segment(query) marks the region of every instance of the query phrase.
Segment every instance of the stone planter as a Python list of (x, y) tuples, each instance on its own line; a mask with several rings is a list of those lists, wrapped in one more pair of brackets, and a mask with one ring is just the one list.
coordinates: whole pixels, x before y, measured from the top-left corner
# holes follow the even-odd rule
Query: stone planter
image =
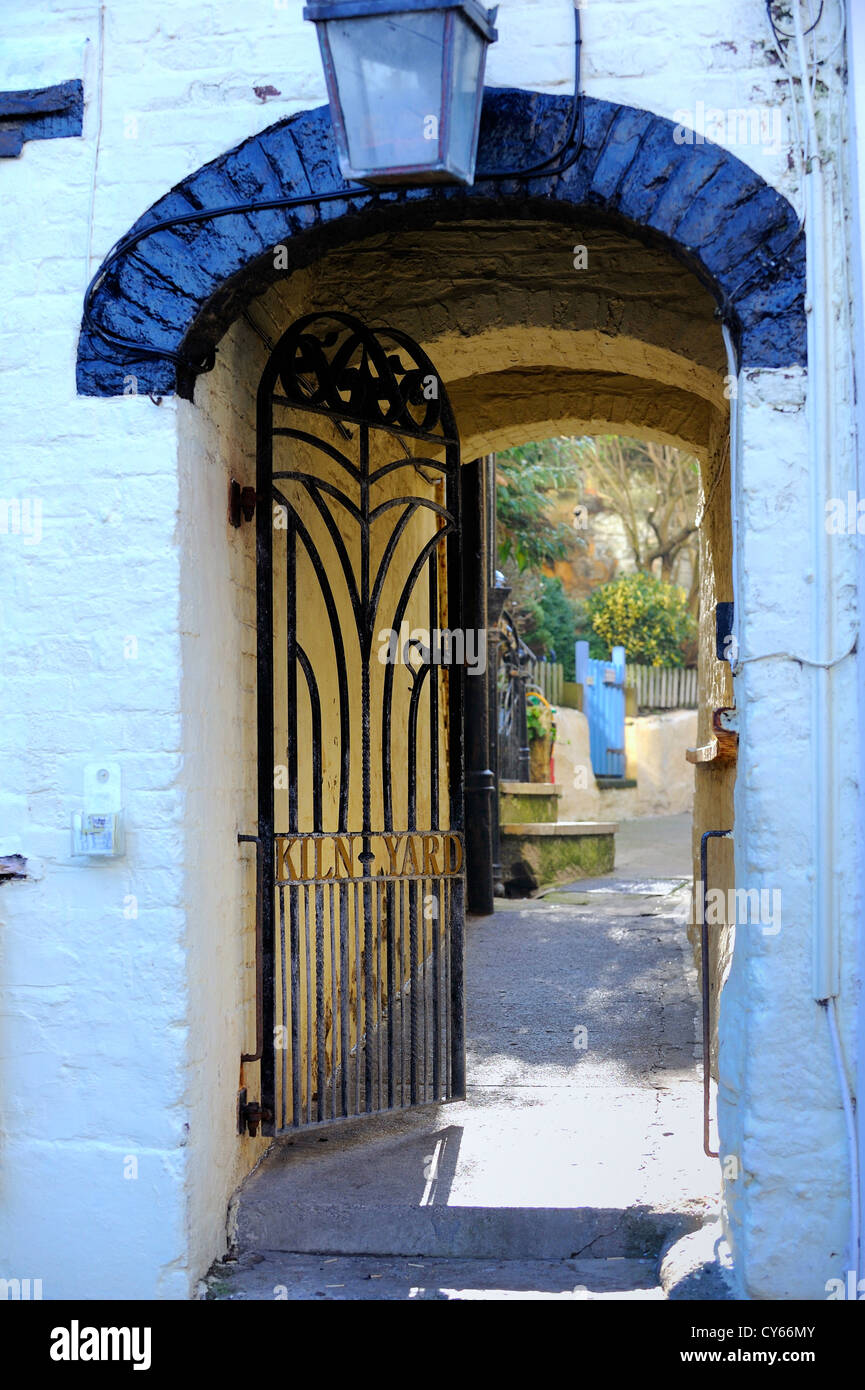
[(530, 782), (535, 783), (549, 783), (551, 779), (550, 774), (550, 764), (552, 752), (552, 740), (549, 736), (542, 739), (530, 739), (529, 747)]
[(615, 861), (615, 834), (618, 827), (616, 822), (547, 822), (530, 824), (503, 824), (500, 828), (500, 851), (504, 882), (509, 896), (525, 896), (541, 888), (607, 874), (613, 869)]

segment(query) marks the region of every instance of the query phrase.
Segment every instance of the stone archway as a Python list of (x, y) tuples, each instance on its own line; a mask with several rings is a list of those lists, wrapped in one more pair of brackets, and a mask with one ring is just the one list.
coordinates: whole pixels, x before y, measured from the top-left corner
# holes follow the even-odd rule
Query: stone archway
[[(284, 211), (248, 212), (161, 230), (141, 241), (128, 256), (106, 261), (96, 297), (96, 317), (106, 330), (128, 341), (198, 359), (207, 355), (244, 306), (286, 272), (274, 264), (273, 245), (286, 245), (290, 270), (304, 267), (338, 245), (399, 227), (404, 230), (480, 216), (488, 222), (511, 215), (561, 221), (572, 228), (575, 216), (589, 211), (671, 253), (710, 288), (737, 336), (741, 367), (785, 367), (805, 364), (804, 241), (792, 206), (749, 167), (718, 146), (677, 143), (677, 126), (649, 112), (586, 98), (584, 146), (577, 162), (563, 175), (460, 188), (414, 189)], [(333, 194), (348, 188), (337, 171), (327, 108), (317, 108), (274, 125), (190, 175), (150, 208), (130, 230), (130, 237), (163, 220), (234, 205), (311, 192)], [(534, 93), (495, 90), (486, 94), (480, 150), (481, 168), (513, 163), (514, 149), (529, 160), (525, 134), (531, 133), (533, 151), (553, 148), (569, 116), (568, 102)], [(134, 351), (113, 348), (84, 323), (79, 343), (77, 381), (81, 394), (122, 394)], [(136, 377), (141, 391), (192, 396), (193, 377), (152, 355), (137, 360)]]

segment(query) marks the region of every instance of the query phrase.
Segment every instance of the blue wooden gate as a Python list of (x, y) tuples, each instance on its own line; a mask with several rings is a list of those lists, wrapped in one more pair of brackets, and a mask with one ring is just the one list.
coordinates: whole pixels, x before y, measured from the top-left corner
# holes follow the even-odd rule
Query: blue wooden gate
[(589, 642), (581, 641), (576, 643), (576, 682), (583, 686), (583, 711), (589, 722), (591, 761), (595, 777), (625, 777), (625, 648), (613, 647), (611, 662), (589, 659)]

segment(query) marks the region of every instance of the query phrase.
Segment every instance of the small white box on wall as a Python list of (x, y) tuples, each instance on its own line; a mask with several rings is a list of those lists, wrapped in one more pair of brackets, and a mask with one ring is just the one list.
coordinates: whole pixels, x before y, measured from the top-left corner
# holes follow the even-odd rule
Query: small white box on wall
[(110, 762), (88, 764), (84, 770), (84, 808), (72, 815), (72, 854), (76, 856), (99, 857), (120, 857), (124, 854), (122, 813), (121, 772), (119, 764)]

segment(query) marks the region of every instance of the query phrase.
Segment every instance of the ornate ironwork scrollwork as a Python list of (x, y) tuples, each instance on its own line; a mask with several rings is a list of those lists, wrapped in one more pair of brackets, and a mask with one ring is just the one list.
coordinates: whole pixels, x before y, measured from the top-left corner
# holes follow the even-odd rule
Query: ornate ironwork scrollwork
[(430, 359), (410, 337), (391, 327), (373, 330), (351, 315), (330, 312), (311, 314), (299, 319), (280, 340), (276, 350), (279, 382), (286, 401), (303, 408), (316, 410), (340, 421), (354, 421), (424, 439), (439, 438), (444, 442), (457, 440), (456, 427), (439, 377)]

